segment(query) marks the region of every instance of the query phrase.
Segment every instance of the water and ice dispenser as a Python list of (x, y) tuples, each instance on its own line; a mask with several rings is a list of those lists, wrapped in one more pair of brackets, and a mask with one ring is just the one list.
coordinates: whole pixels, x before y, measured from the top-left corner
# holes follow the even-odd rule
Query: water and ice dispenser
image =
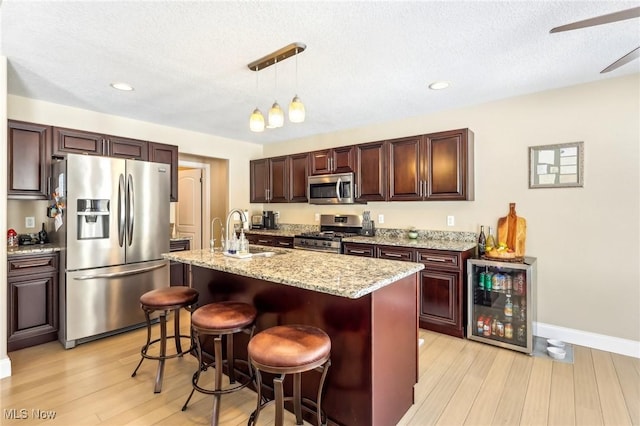
[(77, 199), (77, 230), (78, 234), (77, 238), (80, 240), (87, 239), (96, 239), (109, 238), (109, 233), (110, 199)]

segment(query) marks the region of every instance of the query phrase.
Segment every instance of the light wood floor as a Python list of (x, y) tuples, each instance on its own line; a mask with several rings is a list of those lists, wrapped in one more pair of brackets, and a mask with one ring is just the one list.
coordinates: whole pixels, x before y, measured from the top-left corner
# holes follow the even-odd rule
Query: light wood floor
[[(537, 358), (479, 343), (421, 330), (419, 335), (426, 340), (420, 349), (420, 379), (415, 389), (416, 401), (398, 425), (581, 425), (640, 425), (640, 360), (584, 347), (574, 347), (574, 364), (559, 363), (548, 359)], [(156, 363), (146, 359), (135, 378), (129, 377), (139, 360), (139, 350), (146, 333), (141, 329), (64, 350), (57, 341), (10, 353), (13, 375), (0, 381), (1, 391), (2, 425), (208, 425), (210, 421), (211, 397), (196, 393), (185, 413), (181, 408), (190, 390), (190, 378), (197, 364), (192, 356), (167, 361), (162, 394), (153, 394)], [(244, 425), (255, 404), (255, 392), (246, 389), (222, 397), (222, 425)], [(261, 414), (261, 424), (273, 424), (274, 411), (270, 408)], [(55, 419), (41, 420), (35, 418), (36, 410), (55, 413)], [(296, 424), (289, 413), (288, 424)], [(26, 419), (14, 419), (24, 415)]]

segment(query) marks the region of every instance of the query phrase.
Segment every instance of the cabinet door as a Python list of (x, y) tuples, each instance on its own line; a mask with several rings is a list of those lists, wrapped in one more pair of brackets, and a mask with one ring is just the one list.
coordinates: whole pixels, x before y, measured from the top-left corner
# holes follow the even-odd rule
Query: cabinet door
[(276, 157), (269, 159), (269, 181), (268, 202), (281, 203), (288, 202), (289, 195), (288, 176), (288, 157)]
[(425, 159), (426, 192), (424, 197), (428, 200), (474, 200), (473, 165), (473, 133), (466, 129), (457, 130), (426, 135), (425, 144), (426, 148)]
[(452, 335), (459, 337), (463, 337), (462, 297), (459, 290), (460, 284), (460, 272), (424, 269), (420, 274), (420, 288), (419, 319), (420, 327), (427, 329)]
[(375, 257), (375, 250), (374, 245), (369, 244), (353, 243), (347, 243), (346, 241), (343, 245), (343, 253), (349, 255), (359, 256), (366, 257)]
[(357, 145), (355, 146), (356, 168), (356, 195), (358, 201), (386, 201), (386, 185), (387, 181), (386, 168), (386, 145), (384, 141)]
[(76, 130), (57, 127), (53, 127), (53, 146), (52, 155), (62, 157), (67, 153), (85, 154), (94, 155), (108, 155), (107, 143), (104, 135), (95, 133)]
[(250, 160), (250, 203), (264, 203), (268, 201), (267, 195), (269, 187), (269, 159)]
[(307, 179), (309, 167), (308, 164), (308, 153), (289, 155), (289, 189), (290, 193), (289, 202), (298, 202), (305, 203), (308, 201), (307, 192)]
[(149, 153), (148, 143), (146, 141), (110, 136), (108, 138), (108, 148), (109, 150), (108, 155), (112, 157), (141, 160), (142, 161), (148, 161)]
[(50, 175), (51, 157), (50, 152), (52, 127), (8, 120), (8, 127), (7, 141), (8, 149), (8, 169), (7, 194), (9, 199), (49, 199), (48, 183)]
[(171, 182), (170, 195), (170, 201), (174, 202), (178, 201), (178, 146), (156, 143), (150, 142), (148, 145), (148, 161), (153, 162), (169, 164), (170, 166), (170, 178)]
[(310, 169), (311, 175), (316, 175), (327, 174), (331, 173), (331, 168), (332, 152), (329, 148), (324, 150), (314, 151), (309, 154), (310, 165)]
[(422, 136), (416, 136), (414, 137), (402, 138), (388, 141), (388, 182), (389, 188), (388, 201), (395, 201), (421, 200), (423, 192), (421, 148)]
[(39, 256), (34, 255), (10, 257), (8, 260), (7, 275), (7, 350), (12, 351), (58, 339), (58, 254), (49, 254)]
[(355, 146), (345, 146), (343, 147), (332, 148), (331, 159), (332, 157), (331, 164), (331, 173), (343, 173), (354, 172), (356, 168)]

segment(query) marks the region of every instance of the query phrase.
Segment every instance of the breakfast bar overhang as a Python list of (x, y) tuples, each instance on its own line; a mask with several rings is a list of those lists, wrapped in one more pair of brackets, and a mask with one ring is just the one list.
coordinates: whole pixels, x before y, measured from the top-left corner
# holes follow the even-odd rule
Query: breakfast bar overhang
[[(190, 285), (200, 292), (199, 306), (213, 302), (232, 300), (254, 304), (257, 310), (256, 333), (272, 326), (287, 324), (306, 324), (322, 328), (331, 338), (331, 363), (322, 402), (329, 424), (386, 426), (396, 424), (414, 402), (414, 387), (418, 379), (418, 272), (424, 268), (423, 264), (285, 249), (273, 249), (270, 254), (238, 259), (205, 250), (168, 253), (165, 258), (190, 265)], [(302, 396), (314, 400), (318, 379), (311, 373), (302, 379)], [(247, 336), (233, 340), (236, 358), (246, 359)], [(312, 416), (305, 416), (305, 420), (314, 422)]]

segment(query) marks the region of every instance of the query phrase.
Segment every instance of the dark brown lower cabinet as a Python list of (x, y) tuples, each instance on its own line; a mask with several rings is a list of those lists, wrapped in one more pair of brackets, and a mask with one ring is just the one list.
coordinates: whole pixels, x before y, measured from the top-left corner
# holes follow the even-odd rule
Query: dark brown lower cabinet
[(250, 244), (269, 246), (284, 248), (293, 248), (293, 237), (269, 235), (255, 234), (247, 233), (246, 236)]
[(409, 247), (380, 245), (343, 242), (344, 254), (394, 260), (419, 262), (425, 264), (425, 269), (420, 272), (419, 279), (419, 308), (418, 319), (420, 328), (438, 332), (458, 337), (465, 337), (466, 311), (466, 288), (465, 283), (466, 269), (466, 261), (473, 253), (473, 249), (461, 252), (425, 249), (414, 249)]
[(58, 269), (59, 257), (57, 252), (47, 254), (10, 256), (8, 260), (7, 275), (7, 350), (12, 351), (56, 340), (58, 336)]
[[(189, 282), (188, 265), (180, 262), (170, 261), (170, 286), (188, 286)], [(174, 240), (170, 242), (170, 252), (182, 251), (186, 251), (190, 250), (190, 240)]]

